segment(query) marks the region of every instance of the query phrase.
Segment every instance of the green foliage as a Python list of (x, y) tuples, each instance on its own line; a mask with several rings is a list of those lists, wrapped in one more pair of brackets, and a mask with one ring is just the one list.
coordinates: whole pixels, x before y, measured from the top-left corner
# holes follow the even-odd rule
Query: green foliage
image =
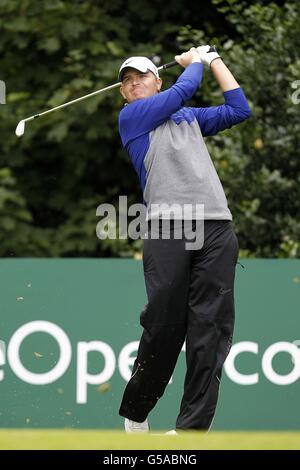
[(0, 241), (2, 252), (6, 254), (6, 256), (15, 256), (10, 242), (13, 237), (16, 248), (20, 254), (25, 253), (28, 242), (31, 222), (32, 222), (32, 217), (26, 206), (26, 202), (16, 187), (16, 181), (11, 172), (8, 168), (4, 169), (0, 169), (0, 218), (1, 222)]
[[(16, 137), (14, 131), (19, 120), (116, 82), (118, 69), (124, 58), (130, 55), (161, 55), (164, 50), (163, 62), (171, 61), (177, 48), (175, 38), (181, 23), (195, 17), (196, 6), (190, 11), (184, 8), (184, 0), (173, 0), (161, 10), (159, 0), (137, 6), (136, 2), (121, 0), (95, 2), (94, 0), (73, 1), (69, 0), (0, 0), (0, 78), (7, 83), (7, 104), (0, 107), (0, 167), (11, 175), (13, 183), (9, 190), (19, 208), (27, 211), (28, 219), (20, 221), (16, 231), (15, 212), (5, 201), (5, 216), (1, 212), (0, 236), (5, 242), (0, 245), (0, 256), (132, 256), (142, 248), (138, 242), (112, 240), (99, 242), (94, 231), (99, 220), (96, 216), (96, 209), (101, 202), (117, 203), (119, 195), (129, 195), (132, 202), (141, 202), (141, 196), (137, 177), (122, 147), (118, 132), (118, 114), (123, 105), (123, 100), (117, 89), (29, 123), (21, 140)], [(203, 12), (209, 25), (214, 13), (205, 6)]]
[[(299, 145), (300, 131), (299, 106), (292, 102), (292, 83), (300, 77), (299, 39), (300, 35), (300, 4), (296, 0), (287, 2), (281, 7), (273, 3), (264, 5), (259, 2), (248, 6), (246, 1), (228, 0), (213, 0), (219, 9), (236, 28), (240, 35), (235, 41), (225, 35), (221, 38), (212, 36), (208, 41), (219, 46), (224, 60), (229, 66), (246, 94), (252, 110), (252, 117), (243, 124), (207, 139), (207, 144), (225, 189), (233, 216), (241, 247), (241, 254), (248, 256), (267, 257), (299, 257), (300, 253), (299, 235), (300, 231), (300, 158)], [(221, 95), (212, 79), (212, 75), (208, 71), (198, 97), (204, 97), (205, 105), (219, 104)], [(189, 35), (185, 27), (181, 34), (181, 42), (191, 41), (203, 36), (203, 31), (191, 31)]]
[[(206, 141), (226, 190), (243, 252), (248, 256), (264, 256), (295, 257), (299, 255), (299, 107), (291, 102), (292, 82), (300, 78), (300, 63), (297, 53), (299, 33), (299, 8), (297, 0), (290, 0), (280, 7), (273, 3), (255, 4), (232, 0), (203, 1), (200, 10), (197, 1), (187, 6), (185, 0), (170, 0), (162, 9), (160, 0), (136, 2), (121, 0), (95, 2), (91, 0), (76, 1), (66, 0), (39, 1), (33, 0), (0, 0), (0, 79), (6, 82), (6, 105), (0, 105), (0, 256), (131, 256), (140, 251), (141, 243), (124, 240), (98, 241), (95, 232), (97, 222), (96, 209), (101, 202), (117, 204), (119, 195), (129, 195), (129, 202), (141, 202), (137, 177), (121, 145), (118, 133), (118, 114), (123, 104), (122, 96), (115, 90), (28, 123), (24, 136), (18, 140), (14, 132), (19, 120), (116, 82), (118, 69), (124, 58), (130, 55), (161, 56), (162, 63), (169, 62), (180, 48), (204, 42), (217, 43), (225, 61), (241, 83), (250, 102), (254, 116), (245, 123)], [(222, 102), (222, 95), (207, 71), (196, 102), (205, 106)], [(164, 73), (165, 87), (174, 82), (180, 70), (176, 68)]]

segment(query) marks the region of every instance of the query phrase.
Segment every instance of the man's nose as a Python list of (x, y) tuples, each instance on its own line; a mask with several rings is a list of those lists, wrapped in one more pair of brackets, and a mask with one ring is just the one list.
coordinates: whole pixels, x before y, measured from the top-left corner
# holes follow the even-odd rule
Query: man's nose
[(132, 83), (133, 85), (138, 84), (140, 80), (139, 76), (134, 76), (132, 79)]

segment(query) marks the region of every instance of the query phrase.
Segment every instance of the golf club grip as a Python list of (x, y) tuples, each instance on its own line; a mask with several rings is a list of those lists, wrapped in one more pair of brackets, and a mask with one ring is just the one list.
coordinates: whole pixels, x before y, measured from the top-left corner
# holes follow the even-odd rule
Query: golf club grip
[[(172, 67), (179, 64), (178, 63), (177, 61), (172, 61), (172, 62), (165, 64), (159, 67), (158, 70), (165, 69)], [(208, 52), (217, 52), (216, 46), (215, 45), (211, 45), (213, 46), (210, 46), (210, 48)]]

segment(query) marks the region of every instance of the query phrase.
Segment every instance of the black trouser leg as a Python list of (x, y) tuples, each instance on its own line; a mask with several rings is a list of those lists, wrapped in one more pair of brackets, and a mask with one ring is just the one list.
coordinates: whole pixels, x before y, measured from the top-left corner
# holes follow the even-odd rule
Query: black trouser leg
[(231, 346), (234, 323), (234, 285), (235, 267), (238, 255), (238, 242), (230, 222), (224, 221), (205, 221), (205, 241), (202, 249), (194, 253), (191, 271), (188, 320), (186, 343), (186, 355), (187, 369), (184, 388), (184, 393), (179, 414), (176, 425), (177, 429), (200, 429), (207, 430), (210, 426), (215, 413), (222, 367)]
[(157, 240), (149, 239), (144, 241), (144, 274), (148, 299), (148, 303), (141, 315), (141, 324), (144, 328), (131, 378), (126, 387), (120, 408), (120, 415), (139, 422), (144, 421), (151, 410), (163, 394), (172, 374), (186, 335), (187, 308), (189, 291), (190, 253), (185, 250), (185, 240)]

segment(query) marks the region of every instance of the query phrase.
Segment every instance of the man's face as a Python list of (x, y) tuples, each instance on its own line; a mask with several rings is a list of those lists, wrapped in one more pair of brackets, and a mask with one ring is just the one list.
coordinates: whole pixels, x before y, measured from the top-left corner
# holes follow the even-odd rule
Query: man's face
[(149, 97), (158, 93), (160, 90), (162, 83), (162, 79), (158, 78), (150, 71), (144, 73), (137, 70), (133, 68), (126, 68), (126, 69), (123, 75), (120, 91), (124, 99), (126, 99), (128, 103), (130, 103), (138, 99)]

